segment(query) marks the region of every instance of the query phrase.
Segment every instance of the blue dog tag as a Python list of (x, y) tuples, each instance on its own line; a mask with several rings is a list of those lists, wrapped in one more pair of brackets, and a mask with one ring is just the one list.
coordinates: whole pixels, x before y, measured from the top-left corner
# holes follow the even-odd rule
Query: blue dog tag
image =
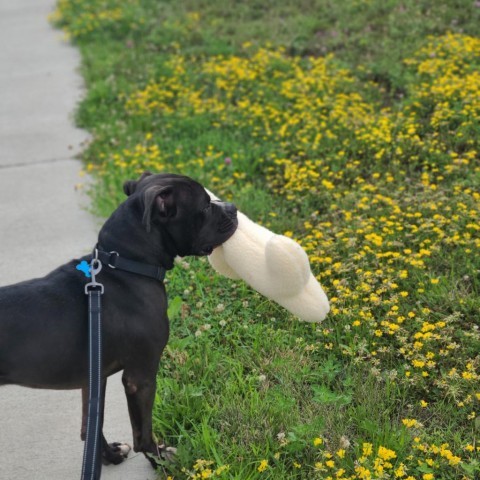
[(90, 278), (91, 276), (90, 270), (90, 266), (88, 262), (84, 260), (76, 266), (76, 269), (84, 273), (87, 278)]

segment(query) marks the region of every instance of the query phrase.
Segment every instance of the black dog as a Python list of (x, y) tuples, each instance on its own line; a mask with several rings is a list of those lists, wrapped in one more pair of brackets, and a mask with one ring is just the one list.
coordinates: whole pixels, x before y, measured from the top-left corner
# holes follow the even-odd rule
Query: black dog
[[(83, 289), (87, 280), (82, 272), (75, 268), (80, 260), (72, 260), (44, 277), (0, 288), (0, 385), (15, 384), (36, 388), (65, 389), (82, 388), (84, 401), (88, 381), (87, 351), (88, 347), (87, 304)], [(108, 219), (99, 233), (98, 248), (112, 253), (112, 262), (117, 258), (172, 269), (175, 256), (208, 255), (233, 234), (237, 226), (236, 209), (231, 203), (213, 202), (200, 184), (187, 177), (169, 174), (153, 175), (147, 172), (137, 181), (125, 182), (124, 190), (128, 197)], [(169, 336), (166, 293), (163, 282), (146, 276), (105, 266), (97, 278), (105, 287), (102, 310), (103, 364), (103, 379), (123, 369), (123, 380), (133, 432), (134, 450), (155, 455), (161, 454), (152, 434), (152, 414), (156, 385), (156, 375), (160, 358)], [(121, 463), (124, 453), (117, 443), (109, 445), (102, 435), (104, 461), (112, 463)], [(86, 410), (84, 403), (83, 437)], [(80, 259), (90, 262), (91, 257)]]

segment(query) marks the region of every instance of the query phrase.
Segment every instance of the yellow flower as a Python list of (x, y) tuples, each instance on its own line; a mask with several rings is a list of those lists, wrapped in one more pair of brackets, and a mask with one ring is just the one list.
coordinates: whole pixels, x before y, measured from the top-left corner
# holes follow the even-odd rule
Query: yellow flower
[(372, 477), (370, 470), (362, 466), (357, 466), (356, 468), (355, 466), (355, 471), (357, 474), (359, 479), (361, 479), (370, 480)]
[(420, 360), (413, 360), (412, 365), (413, 363), (413, 366), (417, 368), (421, 368), (425, 366), (425, 362)]
[(325, 179), (320, 183), (328, 190), (331, 190), (335, 188), (333, 183)]
[(366, 457), (370, 456), (372, 454), (373, 450), (373, 445), (370, 443), (363, 443), (362, 448), (363, 456)]
[(396, 478), (403, 478), (406, 474), (405, 469), (405, 465), (404, 467), (403, 462), (394, 472)]
[(382, 446), (380, 446), (377, 454), (379, 458), (386, 461), (396, 458), (396, 453), (392, 450), (386, 448)]
[(222, 465), (215, 470), (215, 474), (218, 476), (220, 476), (224, 471), (228, 471), (230, 467), (228, 466), (230, 465)]
[(407, 428), (412, 428), (416, 426), (418, 426), (418, 421), (414, 419), (403, 419), (402, 422)]
[(315, 446), (319, 446), (323, 444), (323, 439), (319, 437), (318, 437), (313, 440), (313, 445)]
[(257, 469), (259, 471), (257, 472), (262, 472), (266, 470), (268, 467), (268, 460), (265, 459), (261, 461), (260, 464)]

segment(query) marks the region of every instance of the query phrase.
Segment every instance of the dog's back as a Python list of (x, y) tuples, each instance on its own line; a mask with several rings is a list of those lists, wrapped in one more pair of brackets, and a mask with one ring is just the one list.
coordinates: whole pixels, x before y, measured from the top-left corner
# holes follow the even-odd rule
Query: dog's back
[(82, 361), (77, 355), (77, 351), (86, 351), (86, 324), (85, 320), (87, 312), (80, 275), (75, 275), (75, 262), (72, 261), (41, 278), (30, 280), (0, 288), (0, 385), (11, 383), (32, 387), (51, 388), (79, 388), (78, 377)]

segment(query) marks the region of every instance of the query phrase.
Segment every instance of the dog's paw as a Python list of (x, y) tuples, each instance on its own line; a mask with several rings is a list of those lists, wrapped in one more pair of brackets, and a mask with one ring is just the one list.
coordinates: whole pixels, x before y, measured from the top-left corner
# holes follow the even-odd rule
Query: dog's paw
[(114, 442), (107, 445), (104, 449), (102, 453), (102, 460), (104, 465), (112, 464), (116, 465), (122, 462), (127, 458), (131, 448), (128, 444), (124, 443)]
[(160, 468), (158, 467), (164, 468), (170, 463), (175, 463), (177, 450), (175, 447), (168, 447), (164, 444), (158, 444), (156, 447), (156, 454), (145, 452), (145, 455), (155, 469)]
[(174, 447), (168, 447), (164, 444), (160, 444), (162, 445), (158, 445), (158, 456), (163, 460), (169, 462), (174, 462), (176, 457), (177, 451), (178, 450)]

